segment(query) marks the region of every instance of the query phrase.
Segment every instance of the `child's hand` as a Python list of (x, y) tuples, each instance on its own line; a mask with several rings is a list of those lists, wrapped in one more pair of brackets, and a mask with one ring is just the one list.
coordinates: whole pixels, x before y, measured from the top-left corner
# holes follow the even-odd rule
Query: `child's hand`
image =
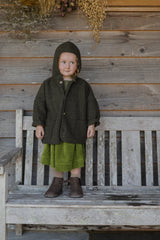
[(43, 140), (44, 134), (44, 130), (43, 126), (39, 125), (36, 127), (36, 137), (41, 140), (42, 138)]
[(95, 132), (95, 127), (93, 123), (92, 125), (88, 126), (87, 134), (87, 138), (90, 138), (94, 136)]

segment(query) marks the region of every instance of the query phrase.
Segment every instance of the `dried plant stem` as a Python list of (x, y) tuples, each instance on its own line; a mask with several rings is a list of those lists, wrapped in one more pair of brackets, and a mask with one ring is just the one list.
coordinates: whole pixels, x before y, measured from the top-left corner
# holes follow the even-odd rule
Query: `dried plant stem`
[(53, 9), (55, 5), (55, 0), (37, 0), (39, 1), (40, 9), (40, 13), (41, 15), (45, 15), (46, 16), (50, 14)]

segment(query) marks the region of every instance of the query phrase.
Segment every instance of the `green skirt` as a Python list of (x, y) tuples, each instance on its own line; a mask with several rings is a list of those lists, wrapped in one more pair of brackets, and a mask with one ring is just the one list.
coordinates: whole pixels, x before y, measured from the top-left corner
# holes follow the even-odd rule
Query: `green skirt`
[(54, 168), (55, 168), (56, 171), (66, 172), (71, 171), (71, 170), (76, 168), (80, 168), (84, 166), (85, 158), (85, 148), (84, 144), (79, 144), (67, 143), (63, 142), (63, 143), (55, 145), (46, 144), (44, 145), (44, 149), (41, 158), (41, 163), (45, 165), (49, 165)]

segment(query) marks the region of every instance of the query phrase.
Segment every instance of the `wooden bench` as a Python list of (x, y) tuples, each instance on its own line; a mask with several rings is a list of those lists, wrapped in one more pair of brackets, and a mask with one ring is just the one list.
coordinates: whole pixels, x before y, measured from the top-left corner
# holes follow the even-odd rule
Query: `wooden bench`
[[(20, 232), (23, 224), (44, 225), (49, 225), (63, 227), (81, 227), (81, 229), (107, 229), (112, 228), (153, 229), (160, 226), (160, 189), (158, 185), (160, 184), (160, 117), (105, 117), (101, 118), (101, 125), (97, 128), (96, 135), (93, 139), (87, 140), (86, 147), (86, 165), (82, 181), (83, 182), (84, 196), (82, 199), (71, 199), (69, 196), (69, 185), (64, 186), (64, 191), (62, 195), (57, 198), (51, 199), (47, 199), (43, 195), (52, 179), (52, 171), (40, 164), (40, 157), (42, 150), (42, 144), (34, 136), (34, 129), (31, 125), (32, 121), (32, 117), (28, 116), (23, 116), (23, 110), (16, 110), (16, 148), (0, 159), (0, 226), (1, 240), (6, 240), (7, 224), (16, 224)], [(10, 188), (8, 192), (7, 178), (10, 170), (11, 162), (15, 165), (15, 183), (10, 183)]]

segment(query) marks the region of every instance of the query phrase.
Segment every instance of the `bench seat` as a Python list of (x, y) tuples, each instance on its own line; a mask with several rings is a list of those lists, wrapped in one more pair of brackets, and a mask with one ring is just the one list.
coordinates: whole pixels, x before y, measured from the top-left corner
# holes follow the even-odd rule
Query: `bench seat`
[[(41, 141), (37, 141), (34, 134), (35, 128), (32, 127), (32, 116), (24, 116), (22, 110), (16, 110), (16, 148), (12, 150), (4, 156), (0, 158), (0, 224), (1, 240), (7, 240), (7, 224), (16, 224), (17, 233), (22, 234), (22, 225), (39, 225), (52, 226), (58, 229), (64, 228), (75, 229), (91, 230), (98, 229), (136, 229), (149, 229), (151, 230), (160, 228), (160, 130), (160, 117), (102, 117), (100, 126), (97, 127), (95, 137), (87, 140), (86, 145), (86, 156), (85, 167), (82, 172), (82, 179), (84, 194), (84, 198), (73, 199), (69, 197), (69, 187), (67, 183), (69, 176), (66, 172), (64, 176), (66, 181), (62, 195), (54, 199), (45, 198), (44, 194), (53, 178), (53, 169), (44, 167), (40, 162), (40, 159), (43, 148)], [(15, 180), (8, 183), (8, 175), (13, 167), (15, 174)]]
[(62, 195), (54, 199), (46, 198), (43, 195), (46, 190), (46, 187), (28, 187), (28, 189), (22, 187), (10, 193), (6, 207), (6, 221), (10, 224), (36, 224), (41, 224), (66, 225), (76, 225), (80, 226), (95, 225), (103, 226), (108, 225), (140, 226), (145, 225), (160, 225), (160, 187), (133, 187), (135, 188), (127, 187), (107, 187), (99, 189), (96, 186), (91, 189), (87, 189), (83, 186), (84, 193), (84, 197), (79, 199), (71, 199), (69, 196), (69, 190), (68, 186), (64, 186), (64, 191)]

